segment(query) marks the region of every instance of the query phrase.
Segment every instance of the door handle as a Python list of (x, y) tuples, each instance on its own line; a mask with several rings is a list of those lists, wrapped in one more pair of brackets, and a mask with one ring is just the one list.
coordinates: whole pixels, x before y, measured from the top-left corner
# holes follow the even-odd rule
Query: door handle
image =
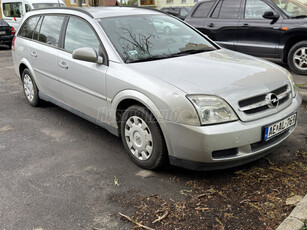
[(208, 24), (208, 27), (214, 27), (214, 25), (215, 24), (212, 23)]
[(243, 27), (249, 27), (249, 25), (250, 24), (246, 23), (241, 26)]
[(59, 66), (64, 69), (68, 69), (68, 67), (65, 62), (61, 62), (63, 63), (59, 63)]
[(37, 57), (37, 53), (34, 51), (33, 51), (29, 54), (32, 56), (36, 58)]

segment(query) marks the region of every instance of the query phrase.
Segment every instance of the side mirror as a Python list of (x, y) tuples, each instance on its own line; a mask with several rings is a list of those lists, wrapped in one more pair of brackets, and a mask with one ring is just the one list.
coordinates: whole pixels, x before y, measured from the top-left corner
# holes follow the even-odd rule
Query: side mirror
[(72, 56), (73, 59), (80, 60), (84, 61), (97, 63), (99, 64), (103, 64), (103, 58), (99, 56), (98, 55), (96, 51), (92, 48), (88, 47), (83, 47), (85, 48), (79, 48), (73, 51)]
[(262, 17), (266, 19), (268, 19), (275, 20), (279, 18), (279, 15), (275, 14), (273, 13), (275, 12), (269, 11), (265, 11)]

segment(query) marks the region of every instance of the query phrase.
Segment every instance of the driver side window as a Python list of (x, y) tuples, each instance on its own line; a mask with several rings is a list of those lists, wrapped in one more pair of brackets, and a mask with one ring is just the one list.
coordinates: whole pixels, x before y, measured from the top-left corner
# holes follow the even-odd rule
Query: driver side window
[(273, 11), (273, 9), (268, 5), (262, 1), (256, 0), (247, 0), (246, 2), (244, 18), (247, 19), (263, 19), (262, 15), (263, 15), (265, 11)]
[(89, 47), (94, 49), (99, 54), (99, 50), (100, 42), (95, 33), (89, 25), (88, 23), (81, 19), (74, 17), (70, 17), (67, 27), (65, 38), (64, 49), (68, 51), (72, 52), (76, 49), (85, 47)]

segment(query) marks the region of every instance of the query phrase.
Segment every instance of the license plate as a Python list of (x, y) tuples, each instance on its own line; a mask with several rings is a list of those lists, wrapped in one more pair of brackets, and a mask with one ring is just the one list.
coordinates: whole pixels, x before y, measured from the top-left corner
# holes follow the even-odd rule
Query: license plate
[(4, 31), (0, 31), (0, 35), (5, 35), (7, 33)]
[(282, 133), (286, 130), (290, 128), (290, 127), (295, 125), (296, 123), (296, 114), (294, 114), (280, 121), (266, 127), (265, 128), (264, 140), (266, 140), (266, 141)]

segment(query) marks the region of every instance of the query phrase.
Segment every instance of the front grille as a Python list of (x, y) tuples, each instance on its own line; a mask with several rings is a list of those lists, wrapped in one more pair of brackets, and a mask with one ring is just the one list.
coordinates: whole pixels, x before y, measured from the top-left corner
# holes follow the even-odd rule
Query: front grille
[(266, 111), (266, 110), (270, 109), (269, 105), (272, 103), (268, 100), (266, 100), (266, 96), (271, 93), (272, 94), (276, 95), (278, 99), (278, 106), (284, 103), (290, 98), (291, 90), (288, 86), (289, 85), (285, 85), (283, 86), (265, 94), (258, 95), (250, 98), (244, 99), (238, 102), (240, 108), (239, 109), (240, 111), (245, 113), (245, 114), (249, 115)]

